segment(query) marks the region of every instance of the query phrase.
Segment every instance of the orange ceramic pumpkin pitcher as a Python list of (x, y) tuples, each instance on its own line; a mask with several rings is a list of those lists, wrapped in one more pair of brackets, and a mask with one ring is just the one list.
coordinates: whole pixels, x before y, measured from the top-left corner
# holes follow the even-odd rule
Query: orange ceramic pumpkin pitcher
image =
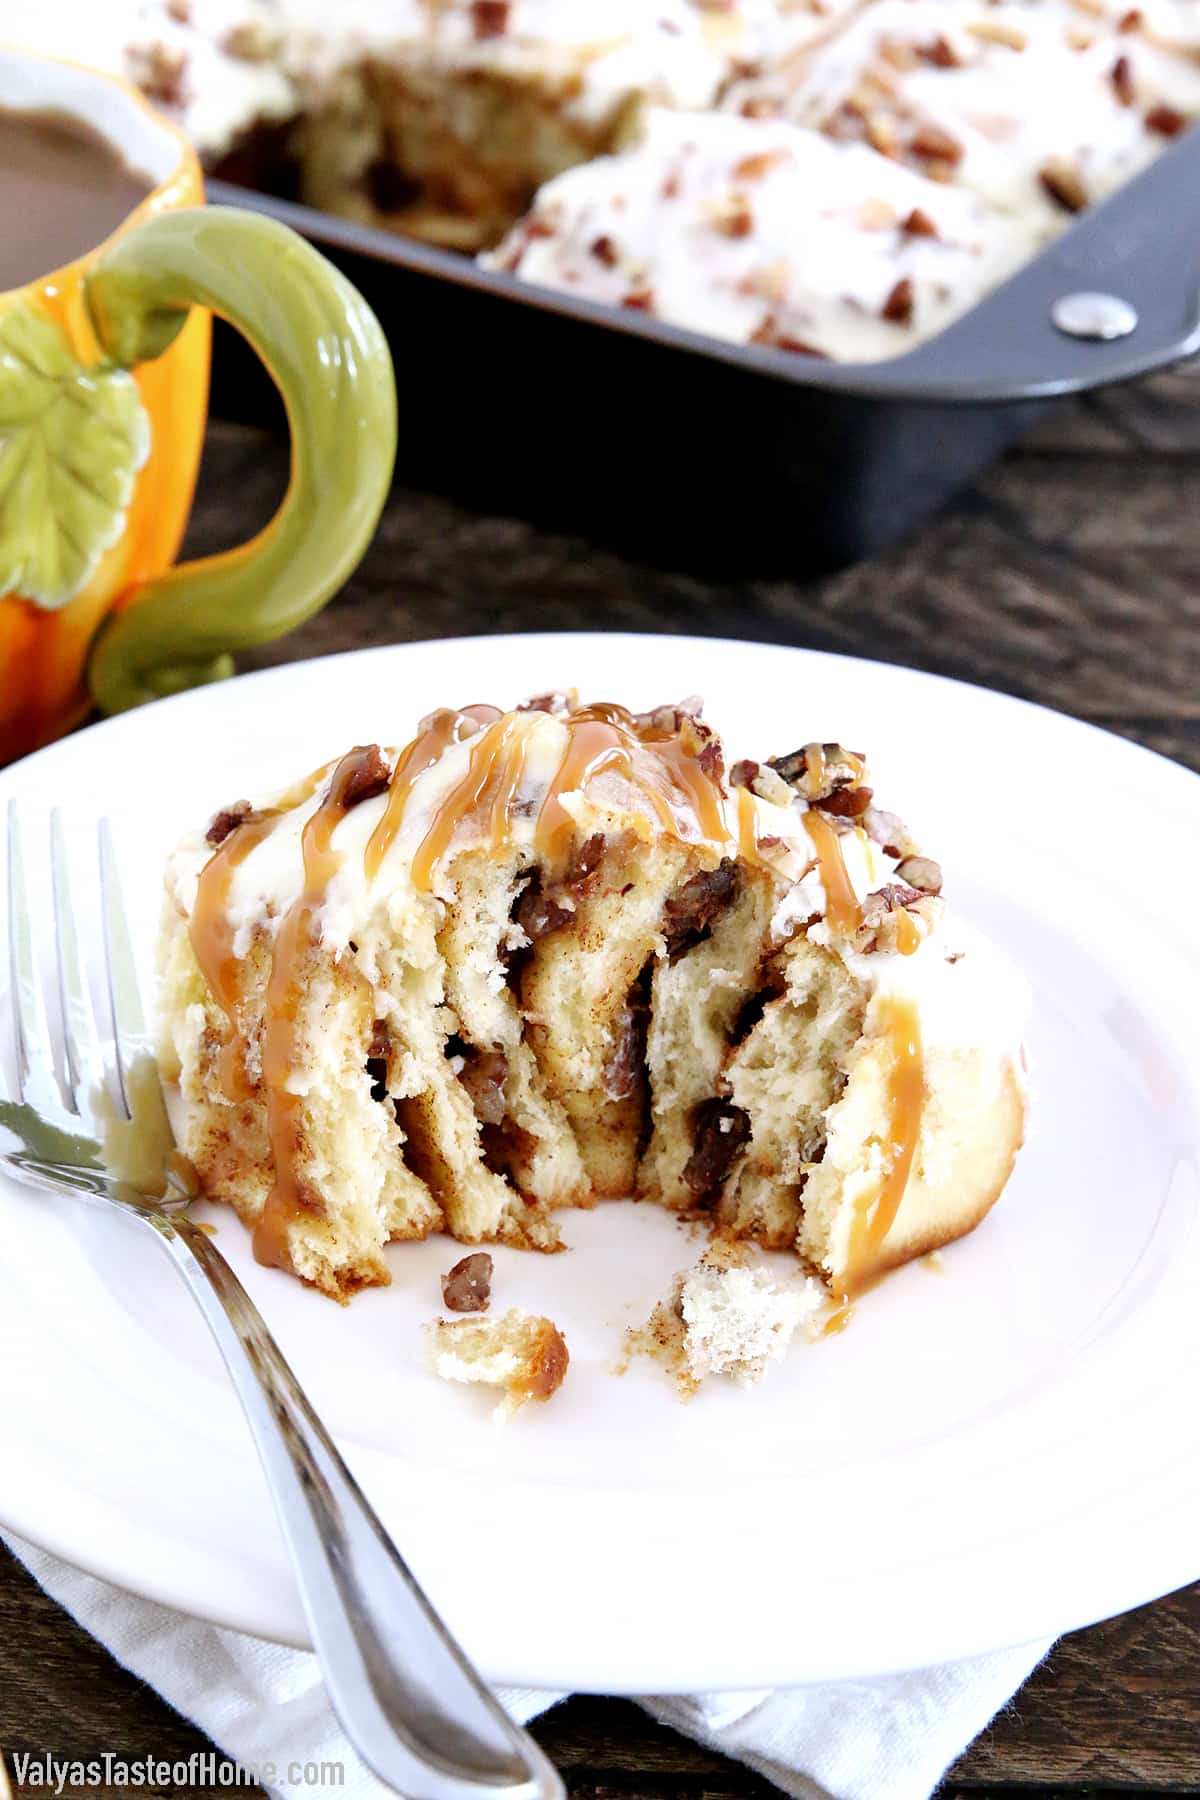
[[(366, 547), (386, 494), (395, 448), (395, 394), (389, 354), (377, 321), (352, 286), (296, 235), (252, 213), (204, 207), (200, 167), (187, 141), (125, 84), (73, 66), (0, 48), (0, 112), (79, 121), (145, 178), (145, 195), (108, 239), (67, 265), (0, 295), (0, 762), (35, 748), (80, 721), (94, 701), (113, 711), (228, 672), (230, 651), (275, 637), (315, 611), (346, 578)], [(275, 518), (249, 545), (173, 569), (191, 503), (206, 418), (211, 311), (231, 319), (262, 355), (283, 393), (293, 436), (289, 493)]]

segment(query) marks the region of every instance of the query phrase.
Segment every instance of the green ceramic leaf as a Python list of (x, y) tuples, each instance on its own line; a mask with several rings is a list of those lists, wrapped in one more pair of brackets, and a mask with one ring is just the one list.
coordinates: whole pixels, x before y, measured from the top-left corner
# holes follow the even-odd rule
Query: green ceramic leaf
[(0, 594), (21, 594), (46, 608), (61, 608), (85, 586), (104, 551), (120, 536), (136, 475), (149, 453), (150, 427), (132, 376), (109, 365), (89, 369), (77, 361), (54, 323), (33, 309), (19, 305), (0, 313)]

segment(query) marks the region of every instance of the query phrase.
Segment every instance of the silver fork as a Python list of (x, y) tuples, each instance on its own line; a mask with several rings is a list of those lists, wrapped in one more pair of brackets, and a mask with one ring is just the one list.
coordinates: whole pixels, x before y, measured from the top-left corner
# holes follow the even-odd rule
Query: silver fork
[[(51, 868), (56, 928), (58, 1007), (62, 1017), (64, 1080), (58, 1078), (31, 925), (18, 814), (13, 801), (8, 816), (8, 889), (11, 992), (18, 1093), (16, 1101), (0, 1100), (0, 1163), (25, 1183), (120, 1209), (143, 1220), (175, 1263), (216, 1339), (246, 1416), (270, 1488), (331, 1702), (349, 1739), (380, 1779), (412, 1800), (564, 1800), (564, 1785), (533, 1739), (508, 1717), (433, 1609), (341, 1458), (253, 1303), (211, 1239), (187, 1214), (193, 1188), (175, 1146), (147, 1033), (109, 827), (99, 827), (101, 901), (117, 1092), (104, 1099), (104, 1062), (96, 1033), (71, 902), (64, 827), (58, 811), (51, 818)], [(130, 1179), (127, 1157), (132, 1118), (140, 1145), (159, 1143), (165, 1191), (160, 1199)], [(123, 1141), (126, 1153), (114, 1158), (112, 1145)], [(104, 1125), (109, 1107), (118, 1126)]]

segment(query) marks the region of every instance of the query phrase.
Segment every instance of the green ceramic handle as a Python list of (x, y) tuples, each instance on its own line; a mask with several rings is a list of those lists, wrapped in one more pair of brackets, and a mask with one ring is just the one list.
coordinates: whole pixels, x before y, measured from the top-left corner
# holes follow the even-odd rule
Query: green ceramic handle
[(351, 574), (370, 540), (388, 491), (396, 447), (396, 395), (390, 353), (377, 319), (350, 283), (295, 233), (269, 219), (236, 209), (208, 207), (163, 214), (121, 239), (88, 279), (86, 297), (105, 354), (127, 367), (159, 356), (175, 338), (191, 305), (206, 307), (238, 328), (267, 365), (284, 398), (291, 431), (291, 480), (277, 515), (257, 537), (235, 550), (180, 566), (147, 583), (132, 605), (110, 617), (95, 641), (88, 670), (92, 691), (101, 708), (112, 713), (231, 672), (230, 653), (273, 639), (314, 614)]

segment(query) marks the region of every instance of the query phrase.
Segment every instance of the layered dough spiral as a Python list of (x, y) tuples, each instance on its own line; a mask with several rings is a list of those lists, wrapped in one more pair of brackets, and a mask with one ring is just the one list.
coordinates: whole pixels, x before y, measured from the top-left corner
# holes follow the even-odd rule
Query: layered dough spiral
[(882, 1271), (970, 1231), (1003, 1190), (1024, 1133), (1026, 985), (997, 951), (945, 911), (940, 872), (894, 815), (875, 807), (863, 759), (830, 743), (728, 769), (720, 742), (693, 701), (640, 714), (555, 693), (506, 713), (485, 705), (432, 713), (400, 751), (361, 745), (277, 797), (225, 807), (170, 860), (161, 947), (161, 1057), (182, 1094), (182, 1142), (211, 1198), (230, 1201), (253, 1233), (255, 1253), (339, 1299), (390, 1278), (386, 1245), (442, 1230), (463, 1241), (560, 1248), (559, 1209), (633, 1196), (708, 1219), (721, 1236), (794, 1251), (839, 1296), (867, 1287)]

